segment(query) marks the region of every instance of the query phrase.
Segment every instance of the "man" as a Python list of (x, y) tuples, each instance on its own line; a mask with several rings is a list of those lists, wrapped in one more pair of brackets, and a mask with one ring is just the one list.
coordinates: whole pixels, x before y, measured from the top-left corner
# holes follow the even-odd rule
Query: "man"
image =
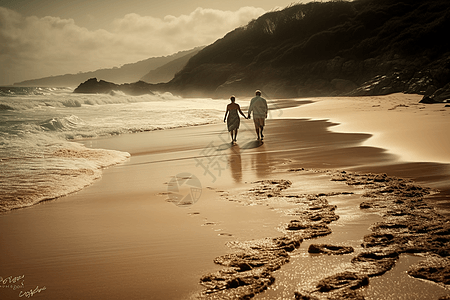
[(263, 140), (264, 134), (263, 136), (263, 131), (265, 123), (265, 120), (267, 117), (268, 108), (267, 103), (265, 99), (261, 97), (261, 91), (257, 90), (255, 93), (256, 95), (255, 97), (251, 99), (250, 105), (248, 111), (248, 117), (249, 119), (252, 111), (253, 113), (253, 118), (257, 135), (257, 140)]

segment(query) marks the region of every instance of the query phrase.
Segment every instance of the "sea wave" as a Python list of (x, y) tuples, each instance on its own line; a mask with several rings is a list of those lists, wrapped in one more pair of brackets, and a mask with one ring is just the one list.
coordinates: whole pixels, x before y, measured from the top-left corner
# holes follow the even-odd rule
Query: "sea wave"
[(63, 106), (68, 107), (81, 107), (82, 104), (77, 100), (75, 99), (69, 99), (62, 101)]
[(74, 94), (72, 89), (66, 88), (25, 88), (7, 87), (9, 88), (0, 87), (0, 111), (5, 110), (21, 110), (38, 109), (44, 107), (67, 108), (81, 107), (86, 105), (91, 106), (99, 105), (120, 104), (161, 101), (180, 100), (181, 98), (170, 93), (157, 93), (138, 96), (133, 96), (127, 95), (120, 91), (113, 91), (108, 94)]
[(0, 111), (5, 110), (14, 110), (14, 107), (10, 105), (6, 104), (0, 103)]
[(49, 119), (39, 124), (42, 129), (47, 130), (55, 131), (60, 130), (75, 130), (75, 129), (85, 125), (86, 124), (83, 120), (78, 117), (74, 115), (69, 115), (71, 116), (63, 117), (57, 117)]
[(3, 193), (0, 197), (0, 212), (4, 212), (33, 205), (40, 202), (60, 197), (79, 190), (91, 184), (97, 179), (101, 177), (101, 169), (126, 161), (130, 157), (129, 153), (111, 150), (99, 149), (90, 149), (78, 143), (55, 139), (52, 135), (44, 134), (38, 135), (34, 134), (27, 138), (16, 136), (16, 138), (5, 140), (4, 137), (0, 138), (0, 143), (3, 147), (0, 151), (0, 189)]
[(50, 95), (54, 94), (72, 92), (73, 90), (72, 88), (66, 87), (0, 87), (0, 96), (9, 97), (27, 96), (40, 95)]
[(92, 183), (101, 176), (103, 168), (125, 161), (129, 158), (129, 153), (102, 149), (89, 149), (78, 143), (76, 140), (97, 137), (215, 123), (221, 122), (225, 105), (224, 101), (208, 99), (182, 99), (169, 94), (134, 96), (129, 96), (119, 93), (108, 95), (81, 95), (58, 91), (51, 95), (36, 95), (9, 97), (0, 97), (0, 191), (0, 212), (32, 205), (45, 200), (57, 198), (79, 190)]

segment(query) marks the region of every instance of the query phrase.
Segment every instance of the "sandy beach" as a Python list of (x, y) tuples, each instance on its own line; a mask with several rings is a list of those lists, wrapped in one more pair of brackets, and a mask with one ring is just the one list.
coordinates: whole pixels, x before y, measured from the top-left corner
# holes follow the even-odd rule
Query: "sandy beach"
[[(237, 145), (232, 146), (225, 124), (206, 125), (115, 136), (81, 141), (87, 147), (126, 151), (132, 155), (127, 162), (105, 169), (102, 177), (92, 185), (76, 193), (24, 209), (16, 210), (0, 215), (1, 240), (0, 247), (1, 284), (0, 299), (13, 299), (28, 295), (35, 299), (226, 299), (253, 296), (257, 299), (312, 299), (305, 296), (329, 299), (336, 296), (334, 290), (317, 293), (317, 283), (338, 272), (356, 268), (353, 259), (362, 257), (368, 247), (366, 236), (378, 231), (373, 225), (378, 222), (399, 223), (388, 212), (400, 196), (383, 199), (385, 206), (375, 206), (384, 195), (373, 196), (371, 203), (364, 195), (374, 181), (381, 190), (399, 177), (422, 193), (403, 201), (420, 201), (419, 211), (435, 222), (433, 226), (448, 228), (450, 212), (450, 109), (441, 104), (423, 105), (418, 103), (422, 96), (395, 94), (386, 96), (343, 98), (316, 98), (287, 101), (270, 100), (282, 109), (272, 111), (266, 127), (264, 144), (256, 141), (252, 120), (242, 120)], [(356, 278), (360, 285), (353, 288), (349, 299), (436, 299), (450, 295), (449, 285), (409, 276), (405, 271), (426, 258), (425, 248), (416, 249), (421, 255), (413, 255), (411, 249), (399, 249), (396, 245), (375, 245), (380, 248), (393, 250), (397, 255), (382, 257), (393, 263), (383, 272), (366, 274), (370, 279)], [(313, 204), (330, 218), (313, 225), (321, 227), (307, 233), (298, 231), (302, 209)], [(231, 264), (237, 253), (257, 251), (266, 255), (278, 253), (271, 268), (265, 263), (257, 267), (248, 262)], [(312, 244), (350, 246), (354, 251), (341, 255), (313, 254), (307, 251)], [(264, 268), (256, 284), (240, 276), (247, 271), (252, 276)], [(367, 176), (362, 180), (356, 174), (385, 174), (381, 182)], [(220, 281), (218, 274), (228, 267), (234, 269), (227, 274), (235, 277)], [(449, 235), (447, 231), (440, 236), (448, 251)], [(366, 210), (359, 207), (362, 202), (368, 202)], [(340, 286), (337, 293), (349, 292)], [(247, 101), (239, 101), (244, 108)]]

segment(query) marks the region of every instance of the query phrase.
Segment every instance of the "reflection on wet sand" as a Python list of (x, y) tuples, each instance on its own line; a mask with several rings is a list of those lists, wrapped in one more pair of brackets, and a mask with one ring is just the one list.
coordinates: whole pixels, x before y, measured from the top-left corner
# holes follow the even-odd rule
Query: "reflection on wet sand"
[(263, 144), (258, 148), (258, 152), (255, 153), (251, 158), (252, 163), (252, 167), (256, 172), (256, 176), (259, 178), (265, 178), (269, 171), (270, 171), (271, 165), (270, 160), (269, 162), (268, 155), (269, 155), (266, 151), (264, 144)]
[[(241, 181), (242, 179), (242, 170), (241, 151), (248, 156), (249, 169), (255, 172), (257, 178), (262, 178), (266, 176), (271, 169), (273, 163), (270, 159), (269, 154), (263, 142), (256, 140), (248, 142), (241, 146), (237, 145), (231, 148), (233, 154), (229, 159), (232, 175), (236, 182)], [(237, 158), (232, 156), (239, 156)], [(239, 177), (239, 180), (235, 179)]]
[(228, 157), (228, 161), (231, 171), (232, 178), (233, 178), (236, 183), (238, 183), (242, 182), (242, 162), (240, 149), (239, 145), (236, 145), (231, 148), (231, 152), (229, 156)]

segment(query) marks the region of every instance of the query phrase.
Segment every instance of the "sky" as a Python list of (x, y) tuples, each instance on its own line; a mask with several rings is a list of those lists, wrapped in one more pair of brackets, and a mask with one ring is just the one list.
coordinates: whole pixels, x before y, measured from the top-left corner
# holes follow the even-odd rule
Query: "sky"
[[(0, 86), (10, 85), (16, 82), (50, 76), (92, 71), (102, 68), (118, 67), (127, 63), (132, 63), (152, 57), (171, 55), (176, 52), (210, 44), (234, 29), (243, 25), (269, 11), (280, 9), (293, 4), (292, 0), (229, 0), (225, 1), (207, 0), (22, 0), (0, 0)], [(294, 3), (309, 1), (299, 0)]]

